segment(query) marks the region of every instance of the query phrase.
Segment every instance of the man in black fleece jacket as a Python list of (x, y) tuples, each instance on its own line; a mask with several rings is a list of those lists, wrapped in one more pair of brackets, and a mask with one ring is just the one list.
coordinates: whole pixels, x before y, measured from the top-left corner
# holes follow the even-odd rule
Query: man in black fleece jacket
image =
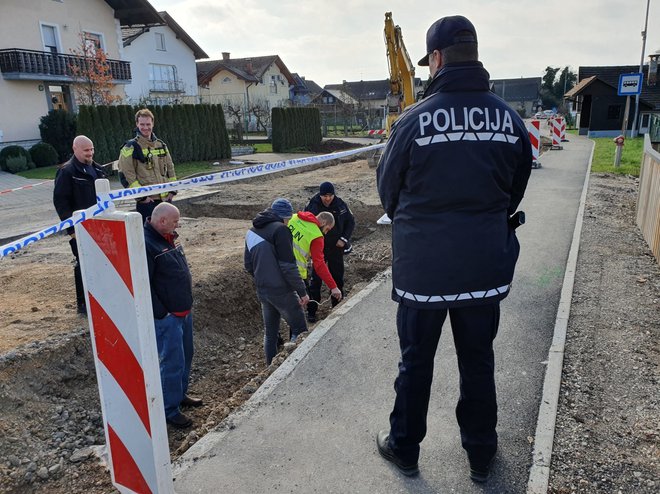
[(291, 341), (295, 341), (299, 334), (307, 330), (307, 326), (303, 309), (309, 300), (304, 283), (298, 270), (293, 252), (293, 242), (291, 233), (286, 224), (293, 214), (293, 209), (290, 202), (282, 197), (272, 203), (271, 207), (259, 213), (253, 220), (253, 226), (246, 234), (244, 257), (245, 270), (254, 277), (258, 298), (261, 303), (265, 329), (264, 348), (266, 362), (268, 366), (277, 352), (277, 344), (281, 317), (285, 319), (290, 328)]

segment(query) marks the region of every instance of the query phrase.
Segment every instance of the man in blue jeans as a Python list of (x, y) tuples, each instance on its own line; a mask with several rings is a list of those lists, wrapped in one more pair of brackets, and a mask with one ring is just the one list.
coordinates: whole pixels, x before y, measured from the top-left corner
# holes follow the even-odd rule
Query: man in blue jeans
[(196, 407), (204, 405), (202, 400), (187, 396), (187, 392), (193, 354), (192, 281), (188, 265), (176, 231), (180, 216), (178, 209), (170, 203), (164, 202), (157, 205), (145, 224), (144, 231), (155, 328), (166, 421), (175, 428), (189, 428), (192, 424), (192, 420), (181, 412), (180, 407)]
[(293, 213), (292, 205), (287, 199), (279, 198), (272, 203), (271, 207), (259, 213), (253, 220), (253, 227), (247, 232), (245, 241), (244, 262), (246, 271), (254, 277), (258, 298), (261, 304), (265, 330), (264, 341), (265, 362), (269, 366), (277, 352), (277, 344), (281, 318), (285, 319), (290, 328), (292, 343), (296, 340), (299, 334), (307, 330), (307, 326), (303, 309), (309, 301), (305, 286), (298, 269), (293, 251), (293, 238), (287, 224)]

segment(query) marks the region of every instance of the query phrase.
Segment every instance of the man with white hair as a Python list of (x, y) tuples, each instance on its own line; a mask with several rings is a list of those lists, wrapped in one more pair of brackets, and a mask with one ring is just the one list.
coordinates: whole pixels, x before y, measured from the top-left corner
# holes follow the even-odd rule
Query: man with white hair
[[(98, 163), (93, 162), (94, 146), (91, 140), (83, 135), (78, 135), (73, 142), (73, 155), (70, 160), (57, 170), (54, 186), (53, 197), (54, 206), (60, 219), (64, 220), (70, 218), (75, 211), (89, 208), (96, 203), (96, 195), (94, 182), (98, 178), (105, 178), (106, 174)], [(83, 315), (87, 314), (74, 227), (68, 227), (67, 232), (70, 236), (69, 244), (75, 258), (74, 273), (77, 312)]]
[(193, 355), (193, 329), (192, 308), (193, 302), (191, 273), (176, 231), (181, 216), (177, 207), (167, 202), (158, 203), (145, 225), (144, 230), (148, 269), (157, 344), (166, 421), (175, 428), (189, 428), (192, 424), (192, 420), (181, 412), (180, 407), (196, 407), (204, 405), (202, 400), (189, 397), (187, 393)]

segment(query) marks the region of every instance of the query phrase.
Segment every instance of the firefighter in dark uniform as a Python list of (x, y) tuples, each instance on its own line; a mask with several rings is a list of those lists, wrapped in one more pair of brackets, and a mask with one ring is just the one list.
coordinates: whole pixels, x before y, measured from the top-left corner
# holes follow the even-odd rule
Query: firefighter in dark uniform
[[(129, 188), (166, 183), (177, 180), (172, 159), (166, 144), (153, 134), (154, 117), (151, 111), (147, 109), (141, 109), (136, 113), (135, 120), (137, 129), (135, 137), (125, 143), (120, 152), (118, 163), (122, 183), (125, 187)], [(142, 216), (145, 221), (156, 206), (163, 201), (171, 202), (176, 192), (172, 191), (160, 194), (157, 193), (137, 200), (136, 209)]]
[[(324, 211), (330, 212), (336, 221), (334, 227), (325, 234), (324, 245), (324, 258), (330, 272), (343, 296), (345, 296), (344, 287), (344, 255), (352, 250), (351, 238), (355, 225), (354, 216), (345, 202), (335, 195), (334, 185), (330, 182), (322, 182), (317, 194), (311, 198), (305, 210), (316, 215)], [(320, 303), (322, 279), (313, 271), (310, 282), (309, 289), (311, 299)], [(315, 322), (318, 303), (311, 303), (307, 305), (309, 322)], [(331, 297), (333, 307), (340, 302), (335, 298)]]
[(508, 295), (519, 251), (519, 245), (511, 218), (522, 200), (532, 168), (532, 153), (527, 130), (516, 112), (489, 90), (489, 75), (478, 60), (477, 35), (473, 24), (462, 15), (439, 19), (429, 29), (426, 36), (427, 54), (418, 64), (430, 67), (432, 79), (421, 101), (407, 109), (395, 123), (377, 170), (377, 185), (382, 204), (392, 221), (393, 283), (392, 298), (398, 303), (397, 328), (401, 351), (398, 375), (395, 382), (396, 399), (390, 417), (390, 428), (377, 433), (377, 451), (406, 475), (417, 475), (420, 444), (426, 433), (426, 420), (433, 374), (433, 362), (443, 323), (449, 314), (456, 349), (460, 379), (460, 396), (455, 410), (463, 445), (470, 464), (470, 479), (485, 483), (497, 448), (497, 408), (494, 369), (493, 341), (498, 331), (501, 299)]
[[(61, 220), (69, 219), (75, 211), (89, 208), (96, 203), (95, 179), (107, 178), (105, 173), (99, 164), (93, 161), (94, 149), (92, 141), (84, 135), (76, 136), (73, 142), (73, 150), (74, 156), (57, 171), (54, 184), (53, 197), (54, 206)], [(69, 244), (75, 259), (74, 274), (77, 310), (79, 314), (86, 315), (86, 305), (74, 227), (68, 227), (67, 232), (70, 236)]]

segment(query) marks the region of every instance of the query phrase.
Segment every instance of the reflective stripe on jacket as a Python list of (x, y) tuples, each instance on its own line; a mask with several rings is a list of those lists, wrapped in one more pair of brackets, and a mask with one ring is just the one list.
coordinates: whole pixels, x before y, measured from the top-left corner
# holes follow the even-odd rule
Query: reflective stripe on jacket
[[(129, 187), (135, 187), (159, 184), (175, 181), (176, 176), (172, 159), (166, 144), (153, 135), (151, 140), (139, 135), (125, 143), (120, 152), (118, 163), (118, 168), (122, 172)], [(153, 194), (152, 198), (160, 198), (160, 194)]]

